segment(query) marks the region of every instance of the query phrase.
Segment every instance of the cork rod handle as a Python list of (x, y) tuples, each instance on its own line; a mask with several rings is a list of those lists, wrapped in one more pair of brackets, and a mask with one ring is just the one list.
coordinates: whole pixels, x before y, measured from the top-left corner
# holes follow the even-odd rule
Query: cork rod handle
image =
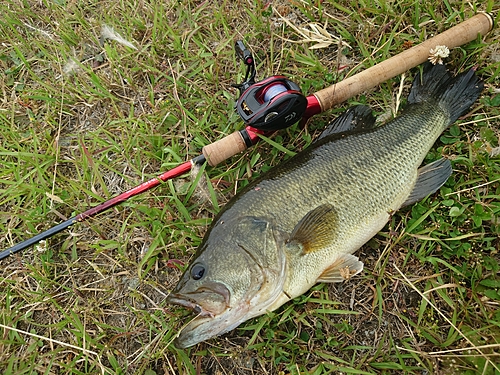
[(210, 166), (215, 166), (221, 162), (245, 150), (247, 147), (245, 143), (240, 132), (237, 131), (209, 145), (204, 146), (202, 150), (204, 156)]
[(359, 73), (345, 79), (331, 86), (321, 90), (314, 94), (321, 106), (322, 112), (332, 108), (350, 98), (378, 85), (383, 82), (400, 74), (424, 62), (428, 59), (430, 50), (440, 45), (444, 45), (450, 49), (457, 47), (474, 40), (479, 34), (483, 36), (489, 32), (493, 27), (493, 16), (487, 13), (480, 13), (467, 20), (413, 47)]

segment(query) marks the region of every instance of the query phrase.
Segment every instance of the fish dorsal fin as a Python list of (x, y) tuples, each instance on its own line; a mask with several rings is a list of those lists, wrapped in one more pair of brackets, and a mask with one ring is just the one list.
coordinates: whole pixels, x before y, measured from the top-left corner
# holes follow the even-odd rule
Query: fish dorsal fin
[(451, 162), (448, 159), (442, 158), (427, 165), (419, 169), (416, 183), (410, 195), (403, 204), (402, 207), (410, 205), (419, 201), (438, 190), (447, 180), (451, 176), (452, 172)]
[(335, 237), (336, 236), (337, 214), (332, 205), (328, 204), (323, 204), (308, 212), (297, 224), (291, 234), (288, 242), (301, 244), (302, 252), (304, 254), (310, 253), (329, 246)]
[(316, 141), (328, 136), (335, 134), (347, 134), (361, 132), (375, 128), (375, 119), (370, 108), (364, 105), (358, 105), (348, 109), (348, 110), (333, 120), (321, 134)]
[(318, 282), (332, 283), (337, 282), (341, 282), (347, 280), (353, 276), (357, 274), (363, 270), (363, 263), (356, 256), (349, 254), (345, 254), (340, 257), (325, 270), (320, 276), (317, 281)]

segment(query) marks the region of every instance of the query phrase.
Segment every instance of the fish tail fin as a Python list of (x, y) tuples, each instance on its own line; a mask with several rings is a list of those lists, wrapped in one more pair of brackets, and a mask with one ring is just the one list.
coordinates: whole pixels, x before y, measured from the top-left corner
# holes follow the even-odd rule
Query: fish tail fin
[(461, 116), (466, 113), (469, 108), (479, 97), (484, 87), (484, 83), (476, 76), (474, 68), (454, 77), (446, 70), (445, 66), (440, 64), (434, 66), (430, 63), (425, 63), (422, 74), (415, 77), (408, 99), (408, 103), (411, 104), (432, 100), (448, 111), (450, 117), (449, 124), (453, 123)]

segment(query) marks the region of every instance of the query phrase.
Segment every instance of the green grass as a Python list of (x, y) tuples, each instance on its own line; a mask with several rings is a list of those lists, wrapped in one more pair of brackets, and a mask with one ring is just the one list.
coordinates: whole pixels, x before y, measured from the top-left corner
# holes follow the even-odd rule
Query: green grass
[[(245, 153), (204, 172), (213, 187), (209, 198), (200, 199), (193, 179), (186, 175), (150, 191), (2, 262), (0, 281), (0, 372), (7, 374), (411, 374), (499, 374), (500, 350), (500, 158), (491, 151), (500, 146), (500, 33), (498, 28), (489, 36), (453, 50), (447, 63), (454, 72), (476, 66), (487, 88), (471, 112), (444, 133), (429, 154), (428, 162), (444, 155), (452, 160), (454, 174), (439, 193), (395, 214), (384, 230), (357, 252), (365, 264), (365, 273), (342, 285), (320, 285), (274, 312), (249, 321), (227, 335), (180, 351), (170, 343), (191, 314), (163, 302), (194, 253), (215, 213), (242, 186), (280, 162), (309, 145), (334, 115), (357, 103), (367, 103), (381, 116), (395, 107), (399, 76), (316, 118), (304, 129), (295, 126), (277, 133)], [(259, 79), (275, 74), (285, 74), (309, 94), (371, 66), (474, 15), (476, 11), (493, 11), (498, 17), (500, 6), (491, 0), (485, 2), (384, 0), (273, 2), (275, 9), (260, 1), (149, 1), (37, 1), (5, 0), (0, 9), (0, 251), (199, 154), (202, 147), (243, 127), (233, 108), (237, 93), (230, 85), (243, 79), (244, 70), (233, 51), (234, 39), (244, 39), (256, 57)], [(316, 21), (350, 45), (337, 52), (337, 45), (315, 49), (279, 18), (277, 11), (298, 28)], [(110, 26), (137, 49), (100, 37), (102, 25)], [(403, 92), (408, 93), (410, 81), (407, 77)]]

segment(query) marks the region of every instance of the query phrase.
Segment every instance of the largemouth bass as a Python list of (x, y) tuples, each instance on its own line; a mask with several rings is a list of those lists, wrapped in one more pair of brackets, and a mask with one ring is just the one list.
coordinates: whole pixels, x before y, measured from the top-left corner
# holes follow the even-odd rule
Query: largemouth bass
[(414, 203), (433, 193), (446, 182), (452, 171), (450, 161), (441, 159), (419, 169), (427, 153), (441, 133), (470, 107), (480, 95), (483, 85), (472, 70), (452, 78), (444, 66), (427, 64), (414, 80), (408, 99), (408, 104), (400, 116), (377, 128), (370, 109), (364, 106), (353, 107), (334, 121), (310, 147), (265, 174), (236, 195), (215, 218), (193, 260), (167, 300), (194, 310), (198, 315), (180, 333), (175, 343), (177, 347), (188, 347), (233, 329), (247, 320), (273, 310), (305, 292), (317, 282), (338, 282), (348, 279), (363, 270), (363, 264), (353, 253), (385, 226), (392, 214), (401, 207)]

